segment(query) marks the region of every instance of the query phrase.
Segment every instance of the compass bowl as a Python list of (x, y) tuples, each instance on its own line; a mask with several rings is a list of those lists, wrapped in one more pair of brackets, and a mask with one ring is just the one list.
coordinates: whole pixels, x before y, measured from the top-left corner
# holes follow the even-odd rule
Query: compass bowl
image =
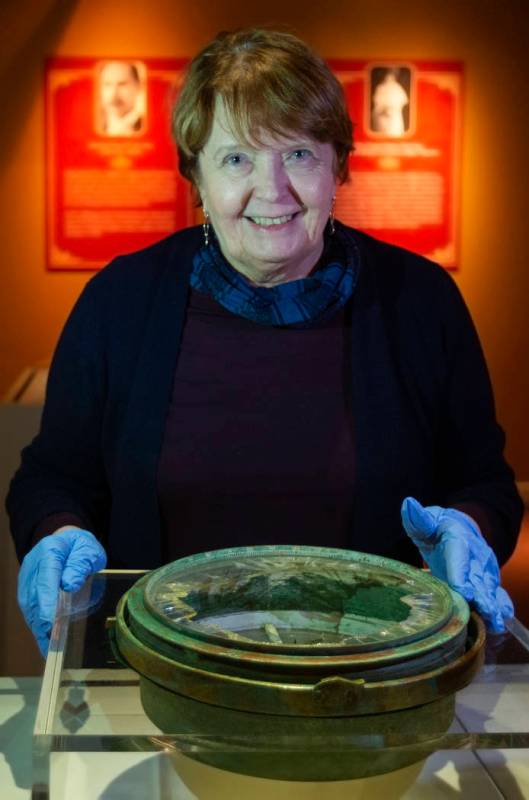
[[(453, 717), (455, 691), (468, 684), (483, 661), (484, 627), (478, 616), (471, 615), (465, 600), (426, 572), (392, 560), (346, 550), (313, 547), (263, 546), (215, 551), (181, 559), (141, 578), (121, 600), (116, 613), (115, 640), (122, 659), (140, 674), (141, 697), (146, 713), (164, 732), (194, 735), (203, 739), (194, 757), (217, 766), (248, 774), (294, 780), (329, 780), (362, 777), (389, 771), (421, 759), (435, 748), (434, 742), (449, 728)], [(417, 745), (389, 745), (402, 732), (417, 739)]]

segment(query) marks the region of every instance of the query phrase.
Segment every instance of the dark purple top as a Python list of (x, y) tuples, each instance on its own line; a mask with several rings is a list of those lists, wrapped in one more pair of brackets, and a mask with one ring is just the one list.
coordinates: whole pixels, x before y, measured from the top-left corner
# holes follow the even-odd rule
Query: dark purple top
[(231, 546), (263, 544), (305, 544), (345, 547), (354, 491), (354, 460), (351, 425), (344, 398), (344, 311), (340, 311), (330, 320), (306, 329), (266, 327), (233, 315), (210, 297), (191, 291), (159, 462), (157, 478), (166, 562), (196, 552)]
[[(354, 424), (354, 500), (348, 547), (420, 564), (418, 552), (402, 529), (399, 510), (403, 498), (411, 494), (422, 503), (477, 510), (485, 520), (472, 512), (503, 564), (514, 549), (523, 509), (511, 471), (503, 457), (504, 436), (496, 421), (490, 383), (476, 332), (456, 285), (446, 271), (409, 252), (388, 245), (347, 228), (360, 250), (362, 266), (354, 293), (347, 339), (351, 407)], [(6, 501), (18, 557), (23, 558), (37, 538), (68, 522), (93, 531), (107, 548), (110, 568), (153, 568), (162, 564), (162, 538), (157, 471), (187, 308), (191, 262), (202, 241), (200, 226), (177, 233), (142, 251), (119, 258), (88, 281), (61, 335), (52, 363), (40, 433), (22, 453), (22, 463), (12, 481)], [(312, 465), (316, 476), (310, 489), (330, 493), (331, 483), (320, 447), (319, 470), (306, 449), (316, 451), (333, 419), (321, 404), (313, 403), (313, 428), (297, 437), (305, 460), (295, 451), (283, 412), (284, 404), (299, 432), (299, 418), (308, 416), (301, 391), (301, 409), (292, 406), (299, 364), (295, 358), (287, 380), (288, 394), (273, 402), (284, 387), (263, 379), (258, 396), (272, 416), (281, 417), (284, 442), (275, 449), (273, 477), (281, 492), (286, 486), (284, 472), (294, 475), (291, 460), (297, 457), (305, 474)], [(220, 387), (214, 386), (206, 370), (199, 395), (213, 424), (221, 416), (215, 409), (229, 390), (240, 395), (241, 365), (248, 345), (237, 339), (237, 346), (221, 352)], [(304, 344), (324, 331), (259, 331), (265, 337), (282, 338), (281, 363), (293, 356), (286, 342), (299, 336), (312, 369), (305, 369), (305, 381), (313, 376), (318, 394), (325, 388), (340, 409), (341, 394), (321, 373), (329, 371), (332, 348), (321, 365), (321, 348)], [(227, 469), (228, 460), (215, 451), (214, 436), (235, 447), (227, 435), (234, 422), (220, 419), (221, 430), (208, 433), (208, 468)], [(255, 499), (257, 486), (273, 490), (256, 471), (265, 472), (256, 452), (251, 462), (252, 519), (248, 525), (255, 536), (260, 525)], [(200, 478), (195, 464), (186, 463), (183, 446), (175, 479), (180, 497), (191, 496), (191, 481)], [(175, 503), (179, 517), (178, 541), (189, 541), (195, 530), (187, 530), (183, 503)], [(273, 357), (269, 340), (250, 352), (250, 362)], [(194, 491), (195, 502), (203, 504), (211, 484)], [(185, 366), (193, 337), (186, 334), (187, 355), (178, 363)], [(242, 418), (241, 400), (233, 399), (233, 407)], [(228, 498), (236, 485), (225, 476)], [(242, 456), (238, 478), (245, 482)], [(304, 483), (303, 500), (308, 501), (308, 485)], [(333, 452), (328, 436), (326, 453)]]

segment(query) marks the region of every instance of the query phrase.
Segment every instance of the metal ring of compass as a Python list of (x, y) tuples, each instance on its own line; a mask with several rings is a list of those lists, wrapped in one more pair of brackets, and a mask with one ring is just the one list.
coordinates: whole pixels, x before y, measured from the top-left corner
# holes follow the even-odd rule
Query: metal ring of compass
[[(467, 637), (469, 611), (466, 602), (446, 585), (421, 570), (391, 560), (365, 554), (326, 548), (264, 546), (223, 550), (182, 559), (140, 579), (119, 603), (116, 624), (116, 640), (127, 662), (145, 676), (175, 691), (200, 695), (217, 697), (234, 695), (234, 687), (242, 690), (241, 681), (248, 683), (246, 691), (263, 695), (263, 685), (283, 684), (308, 689), (320, 683), (318, 707), (328, 689), (335, 696), (331, 705), (336, 706), (340, 692), (350, 693), (352, 682), (373, 686), (391, 682), (402, 683), (398, 690), (429, 674), (437, 674), (431, 686), (438, 685), (441, 674), (464, 673), (480, 659), (475, 646), (483, 638), (479, 620), (473, 621), (474, 641), (468, 646)], [(391, 587), (389, 608), (383, 609), (386, 619), (357, 614), (358, 605), (344, 611), (343, 598), (360, 594), (360, 610), (374, 598), (383, 597), (385, 586)], [(315, 643), (285, 641), (280, 637), (293, 633), (284, 622), (292, 617), (297, 622), (296, 635), (314, 635), (313, 615), (320, 640)], [(327, 615), (313, 609), (322, 603), (306, 593), (317, 590), (333, 602)], [(255, 602), (255, 580), (259, 588), (270, 588), (266, 602)], [(291, 602), (299, 589), (311, 613)], [(277, 602), (284, 604), (285, 590), (291, 606), (278, 615)], [(409, 698), (425, 698), (424, 685), (421, 691), (410, 689)], [(225, 628), (211, 624), (211, 619), (230, 622)], [(401, 621), (386, 618), (397, 608)], [(244, 636), (235, 625), (243, 616)], [(404, 612), (394, 600), (403, 600)], [(277, 619), (283, 628), (266, 620)], [(361, 692), (364, 707), (368, 693)], [(355, 637), (356, 624), (362, 634)], [(340, 688), (337, 682), (347, 682)]]

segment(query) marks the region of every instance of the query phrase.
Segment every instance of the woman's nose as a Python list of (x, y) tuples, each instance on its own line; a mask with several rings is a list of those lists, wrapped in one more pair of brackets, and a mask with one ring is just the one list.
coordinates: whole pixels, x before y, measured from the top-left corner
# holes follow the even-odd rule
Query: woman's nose
[(290, 181), (285, 167), (281, 158), (274, 158), (261, 163), (255, 171), (255, 180), (254, 193), (258, 198), (272, 202), (279, 200), (288, 192)]

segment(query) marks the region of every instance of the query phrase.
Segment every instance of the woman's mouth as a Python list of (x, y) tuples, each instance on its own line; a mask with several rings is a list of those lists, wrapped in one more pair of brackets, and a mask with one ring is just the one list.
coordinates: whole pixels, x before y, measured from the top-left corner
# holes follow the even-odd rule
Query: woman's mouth
[(295, 212), (290, 214), (272, 217), (273, 216), (244, 216), (248, 221), (254, 225), (263, 228), (276, 229), (284, 226), (290, 223), (299, 212)]

